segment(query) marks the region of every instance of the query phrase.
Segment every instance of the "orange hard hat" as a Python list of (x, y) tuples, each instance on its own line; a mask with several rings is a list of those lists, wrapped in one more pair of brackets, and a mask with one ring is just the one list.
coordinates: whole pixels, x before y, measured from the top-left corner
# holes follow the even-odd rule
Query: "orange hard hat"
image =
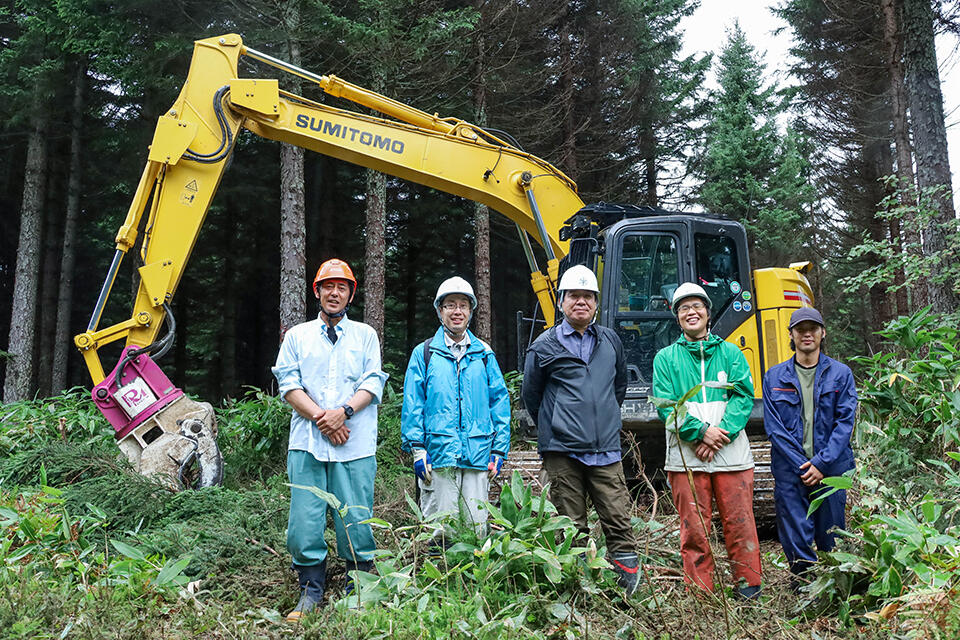
[(330, 279), (340, 279), (345, 280), (351, 284), (351, 300), (358, 285), (349, 265), (344, 261), (335, 258), (326, 261), (321, 264), (313, 283), (313, 289), (316, 297), (319, 298), (319, 285), (322, 281)]

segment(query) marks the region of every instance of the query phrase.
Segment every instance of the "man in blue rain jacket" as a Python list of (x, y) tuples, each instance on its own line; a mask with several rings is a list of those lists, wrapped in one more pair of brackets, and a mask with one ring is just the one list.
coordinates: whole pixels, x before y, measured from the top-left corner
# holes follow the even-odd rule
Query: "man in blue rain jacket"
[(792, 572), (799, 576), (817, 560), (812, 544), (822, 551), (830, 551), (835, 544), (831, 528), (845, 526), (845, 491), (841, 490), (829, 496), (808, 519), (807, 512), (812, 498), (829, 488), (822, 484), (823, 477), (838, 476), (855, 467), (851, 444), (857, 400), (854, 378), (849, 367), (823, 354), (821, 348), (826, 332), (822, 316), (816, 309), (805, 307), (793, 312), (789, 325), (791, 344), (796, 356), (769, 369), (763, 379), (764, 426), (772, 446), (771, 465), (775, 480), (775, 502), (779, 537)]
[(464, 278), (454, 277), (442, 282), (433, 301), (441, 324), (433, 337), (413, 349), (405, 375), (401, 427), (402, 448), (412, 453), (420, 490), (420, 506), (425, 517), (441, 513), (458, 514), (460, 518), (483, 532), (488, 513), (482, 506), (487, 499), (489, 483), (499, 473), (510, 446), (510, 412), (509, 395), (495, 356), (490, 347), (467, 329), (477, 302), (471, 285)]

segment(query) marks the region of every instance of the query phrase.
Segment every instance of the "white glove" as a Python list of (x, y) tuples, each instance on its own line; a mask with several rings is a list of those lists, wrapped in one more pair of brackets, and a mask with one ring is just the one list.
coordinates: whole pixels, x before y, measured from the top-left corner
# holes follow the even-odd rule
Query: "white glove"
[(432, 466), (430, 457), (427, 451), (423, 449), (413, 449), (414, 469), (416, 476), (422, 480), (427, 485), (431, 484), (432, 480)]

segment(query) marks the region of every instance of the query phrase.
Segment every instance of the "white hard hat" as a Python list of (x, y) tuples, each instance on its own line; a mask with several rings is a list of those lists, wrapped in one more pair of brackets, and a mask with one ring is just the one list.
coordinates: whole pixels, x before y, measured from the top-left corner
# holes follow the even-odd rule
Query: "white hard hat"
[(708, 309), (712, 310), (712, 301), (702, 287), (692, 282), (685, 282), (678, 287), (674, 293), (671, 304), (675, 314), (678, 302), (685, 298), (692, 297), (698, 297), (704, 301)]
[(465, 296), (470, 299), (471, 305), (471, 310), (476, 309), (478, 303), (472, 287), (469, 282), (458, 276), (448, 278), (448, 279), (441, 283), (438, 289), (435, 297), (434, 306), (438, 311), (443, 300), (447, 296), (453, 294), (460, 294)]
[(587, 267), (583, 265), (575, 265), (568, 268), (564, 273), (559, 282), (558, 290), (562, 299), (563, 292), (570, 290), (586, 290), (599, 294), (598, 282), (595, 274)]

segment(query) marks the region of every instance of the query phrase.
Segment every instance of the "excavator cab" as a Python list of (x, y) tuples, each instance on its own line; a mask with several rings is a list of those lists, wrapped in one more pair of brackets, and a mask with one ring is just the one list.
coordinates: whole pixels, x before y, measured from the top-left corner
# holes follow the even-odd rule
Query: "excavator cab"
[(713, 331), (724, 338), (750, 317), (750, 266), (748, 261), (746, 236), (742, 225), (727, 218), (660, 213), (621, 220), (601, 232), (603, 251), (603, 276), (599, 321), (617, 332), (623, 342), (628, 361), (628, 395), (646, 398), (651, 391), (653, 359), (657, 352), (677, 339), (681, 332), (671, 309), (672, 296), (682, 282), (695, 282), (705, 289), (713, 303), (712, 321)]
[(751, 277), (746, 234), (742, 224), (724, 217), (704, 215), (686, 215), (653, 208), (601, 203), (585, 207), (567, 221), (560, 234), (570, 238), (570, 252), (561, 264), (561, 272), (573, 264), (583, 264), (595, 270), (601, 282), (601, 291), (598, 321), (616, 331), (623, 342), (628, 361), (628, 396), (645, 399), (651, 391), (653, 359), (658, 351), (678, 338), (680, 331), (671, 309), (672, 296), (682, 282), (694, 282), (703, 287), (712, 300), (712, 332), (726, 339), (753, 316)]

